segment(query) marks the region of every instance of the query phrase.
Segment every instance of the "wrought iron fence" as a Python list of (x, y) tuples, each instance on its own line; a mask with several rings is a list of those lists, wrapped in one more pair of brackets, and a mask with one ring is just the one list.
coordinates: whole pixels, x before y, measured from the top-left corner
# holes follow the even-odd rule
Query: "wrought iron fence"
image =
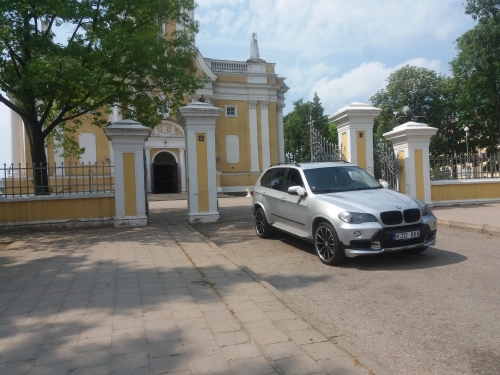
[(311, 159), (312, 162), (319, 162), (338, 161), (344, 159), (343, 155), (341, 151), (337, 145), (331, 142), (321, 135), (318, 130), (314, 127), (313, 122), (311, 119), (309, 123), (310, 127), (310, 137)]
[[(3, 168), (0, 168), (0, 177), (3, 186), (0, 192), (0, 197), (20, 197), (37, 195), (41, 190), (46, 194), (88, 194), (110, 192), (114, 192), (114, 178), (113, 167), (110, 162), (102, 162), (101, 164), (95, 163), (79, 163), (69, 164), (61, 163), (60, 165), (54, 164), (45, 166), (32, 164), (31, 166), (25, 165), (3, 164)], [(46, 183), (41, 186), (35, 186), (34, 177), (36, 173), (41, 174), (47, 174)]]
[(438, 156), (430, 156), (430, 170), (431, 180), (451, 180), (474, 179), (483, 179), (500, 178), (500, 172), (499, 168), (500, 158), (500, 153), (494, 154), (474, 154)]
[(375, 148), (375, 159), (377, 162), (378, 166), (375, 171), (375, 177), (387, 183), (389, 188), (396, 191), (400, 191), (400, 172), (402, 168), (401, 164), (394, 151), (392, 146), (383, 142), (378, 142)]

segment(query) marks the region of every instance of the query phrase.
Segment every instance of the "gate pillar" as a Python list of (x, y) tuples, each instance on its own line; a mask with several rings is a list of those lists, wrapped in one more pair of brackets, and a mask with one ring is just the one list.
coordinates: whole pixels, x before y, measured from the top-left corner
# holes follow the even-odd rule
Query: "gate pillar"
[(339, 143), (339, 147), (345, 159), (350, 162), (358, 165), (373, 176), (375, 171), (374, 166), (373, 147), (373, 131), (374, 119), (379, 115), (382, 110), (366, 104), (354, 102), (342, 108), (333, 115), (329, 117), (329, 121), (336, 124), (337, 128)]
[(430, 138), (435, 135), (438, 129), (424, 124), (413, 122), (408, 122), (395, 127), (392, 131), (382, 134), (387, 140), (392, 141), (395, 154), (400, 161), (402, 168), (400, 175), (400, 192), (431, 204), (431, 187), (430, 183), (429, 150)]
[(147, 226), (146, 203), (146, 195), (144, 167), (144, 142), (149, 137), (151, 130), (143, 126), (138, 122), (131, 120), (120, 120), (103, 129), (107, 137), (112, 143), (114, 167), (115, 187), (115, 212), (114, 227), (133, 226)]
[(223, 109), (214, 107), (210, 104), (200, 102), (196, 102), (180, 108), (177, 115), (178, 123), (182, 125), (185, 133), (186, 147), (187, 172), (188, 217), (189, 223), (204, 222), (213, 222), (218, 220), (219, 216), (217, 204), (217, 178), (215, 144), (215, 129), (216, 121), (220, 116)]

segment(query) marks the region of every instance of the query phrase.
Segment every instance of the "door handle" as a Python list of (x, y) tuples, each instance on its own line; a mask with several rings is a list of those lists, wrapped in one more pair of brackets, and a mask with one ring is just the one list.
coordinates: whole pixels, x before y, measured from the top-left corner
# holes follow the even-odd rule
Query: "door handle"
[(283, 202), (285, 202), (286, 201), (285, 197), (282, 197), (281, 200)]

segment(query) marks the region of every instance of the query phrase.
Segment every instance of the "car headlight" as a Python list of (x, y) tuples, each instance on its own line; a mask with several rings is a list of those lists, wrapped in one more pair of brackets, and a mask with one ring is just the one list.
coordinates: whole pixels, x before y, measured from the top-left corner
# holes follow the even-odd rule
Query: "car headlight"
[(429, 205), (426, 204), (423, 208), (422, 212), (422, 216), (429, 216), (433, 215), (433, 213)]
[(338, 214), (338, 217), (341, 221), (352, 224), (360, 224), (366, 222), (377, 222), (377, 219), (373, 215), (365, 213), (357, 212), (349, 212), (345, 211)]

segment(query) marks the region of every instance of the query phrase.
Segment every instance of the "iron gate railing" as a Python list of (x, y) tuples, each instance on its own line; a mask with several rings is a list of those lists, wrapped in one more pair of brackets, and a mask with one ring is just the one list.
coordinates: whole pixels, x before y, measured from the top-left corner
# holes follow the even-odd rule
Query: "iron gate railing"
[(375, 156), (378, 160), (380, 168), (376, 176), (380, 180), (386, 181), (389, 188), (396, 191), (400, 191), (400, 174), (402, 167), (399, 160), (395, 154), (392, 146), (379, 141), (375, 149), (376, 153)]
[(344, 160), (343, 155), (339, 149), (339, 147), (322, 136), (316, 128), (314, 128), (314, 121), (310, 120), (309, 124), (310, 128), (310, 138), (311, 160), (313, 162), (322, 162), (335, 161)]

